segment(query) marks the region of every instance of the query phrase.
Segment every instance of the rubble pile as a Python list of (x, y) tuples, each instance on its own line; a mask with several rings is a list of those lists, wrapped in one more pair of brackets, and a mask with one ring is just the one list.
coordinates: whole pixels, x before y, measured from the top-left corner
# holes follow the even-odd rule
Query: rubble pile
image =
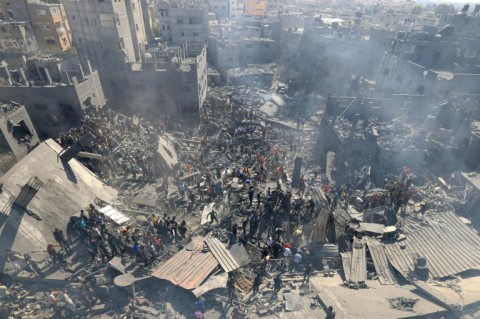
[(404, 311), (408, 311), (413, 312), (413, 309), (415, 305), (419, 300), (420, 299), (413, 299), (401, 297), (397, 298), (393, 298), (389, 299), (390, 306), (395, 309), (396, 309)]
[[(164, 318), (217, 317), (238, 318), (279, 316), (291, 311), (300, 316), (335, 318), (334, 302), (322, 295), (319, 282), (327, 282), (331, 286), (362, 291), (378, 282), (383, 285), (398, 285), (403, 280), (427, 291), (420, 281), (445, 278), (470, 269), (470, 265), (445, 266), (417, 241), (423, 236), (432, 242), (441, 240), (439, 228), (451, 224), (467, 236), (473, 236), (453, 213), (463, 214), (467, 190), (456, 172), (444, 175), (403, 165), (397, 170), (398, 165), (406, 161), (399, 153), (423, 151), (423, 129), (412, 122), (397, 120), (384, 122), (358, 114), (353, 118), (340, 116), (324, 121), (324, 113), (320, 110), (301, 111), (302, 97), (289, 97), (285, 86), (278, 84), (261, 89), (246, 85), (215, 87), (211, 89), (198, 124), (175, 122), (165, 119), (153, 122), (108, 111), (94, 112), (85, 117), (80, 126), (62, 135), (58, 141), (67, 151), (76, 148), (87, 133), (95, 135), (94, 141), (82, 149), (78, 159), (108, 184), (118, 189), (116, 202), (105, 202), (98, 198), (72, 217), (67, 225), (56, 225), (52, 235), (55, 242), (46, 245), (47, 257), (42, 259), (31, 252), (9, 251), (2, 291), (5, 295), (2, 315), (28, 317), (101, 318)], [(392, 309), (415, 312), (416, 299), (401, 297), (387, 300)], [(337, 133), (336, 143), (319, 156), (319, 140)], [(469, 244), (474, 252), (475, 239), (460, 241), (456, 236), (452, 245)], [(317, 132), (323, 122), (332, 127), (324, 136)], [(408, 262), (400, 263), (393, 257), (402, 254)], [(455, 258), (441, 253), (450, 263)]]
[[(2, 311), (11, 315), (10, 307), (21, 302), (22, 290), (17, 282), (27, 285), (52, 281), (63, 286), (60, 290), (34, 292), (29, 288), (29, 297), (46, 304), (34, 309), (46, 317), (50, 315), (64, 317), (100, 316), (145, 318), (161, 314), (167, 317), (189, 317), (202, 307), (186, 289), (155, 277), (161, 267), (184, 251), (201, 249), (203, 253), (215, 253), (206, 238), (214, 238), (227, 247), (238, 247), (234, 258), (242, 261), (240, 267), (228, 272), (228, 286), (218, 287), (220, 293), (206, 292), (204, 296), (211, 312), (249, 313), (261, 315), (305, 307), (298, 296), (314, 297), (307, 283), (314, 271), (309, 261), (308, 239), (313, 229), (302, 225), (312, 222), (318, 214), (307, 188), (321, 182), (318, 173), (308, 179), (300, 174), (295, 177), (290, 173), (299, 154), (308, 157), (307, 141), (313, 141), (313, 132), (302, 129), (302, 125), (289, 122), (285, 94), (259, 89), (229, 86), (212, 89), (199, 126), (185, 126), (180, 123), (152, 122), (107, 111), (95, 112), (85, 117), (82, 124), (61, 136), (58, 142), (65, 148), (73, 147), (87, 132), (95, 135), (95, 141), (82, 150), (92, 155), (78, 158), (108, 184), (120, 189), (117, 203), (106, 203), (99, 199), (71, 218), (69, 225), (58, 225), (53, 234), (57, 243), (46, 247), (50, 258), (41, 260), (15, 251), (10, 252), (7, 274), (13, 283), (8, 288), (9, 301)], [(258, 109), (264, 101), (272, 101), (280, 108), (275, 117), (267, 117)], [(182, 305), (174, 302), (168, 307), (168, 291), (174, 289), (178, 294), (187, 293)], [(190, 245), (199, 236), (205, 236), (204, 248)], [(221, 261), (213, 273), (227, 275)], [(122, 286), (125, 281), (133, 280), (134, 292)]]

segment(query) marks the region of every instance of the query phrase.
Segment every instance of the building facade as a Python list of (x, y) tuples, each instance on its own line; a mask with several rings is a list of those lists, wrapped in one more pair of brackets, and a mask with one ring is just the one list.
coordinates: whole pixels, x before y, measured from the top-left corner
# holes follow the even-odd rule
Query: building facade
[(114, 0), (92, 1), (62, 0), (69, 20), (73, 36), (73, 43), (80, 57), (85, 60), (90, 60), (93, 66), (103, 71), (102, 64), (119, 62), (122, 63), (126, 61), (133, 62), (140, 61), (141, 57), (145, 53), (146, 37), (141, 4), (139, 0), (132, 0), (118, 1)]
[(242, 18), (245, 11), (245, 0), (229, 0), (229, 18), (232, 19), (237, 20)]
[(62, 4), (52, 4), (39, 1), (37, 2), (31, 2), (27, 3), (27, 8), (31, 25), (36, 38), (42, 52), (47, 52), (64, 51), (70, 48), (72, 44), (72, 40), (71, 31), (64, 8)]
[(172, 45), (189, 44), (205, 44), (208, 38), (208, 11), (206, 7), (202, 5), (196, 4), (170, 3), (167, 1), (162, 1), (158, 3), (158, 15), (160, 31), (161, 35), (165, 42)]
[(20, 23), (25, 23), (26, 28), (29, 28), (31, 33), (33, 33), (40, 49), (44, 52), (57, 52), (64, 51), (70, 48), (72, 44), (71, 32), (65, 11), (62, 4), (56, 3), (51, 3), (45, 0), (20, 0), (12, 1), (0, 0), (0, 4), (3, 14), (3, 19)]
[(26, 21), (15, 21), (5, 20), (0, 22), (0, 53), (7, 54), (21, 54), (28, 55), (33, 54), (39, 51), (39, 46), (37, 42), (34, 34), (31, 29), (30, 24)]
[(261, 16), (265, 15), (266, 10), (267, 2), (266, 0), (245, 0), (245, 15), (257, 16)]

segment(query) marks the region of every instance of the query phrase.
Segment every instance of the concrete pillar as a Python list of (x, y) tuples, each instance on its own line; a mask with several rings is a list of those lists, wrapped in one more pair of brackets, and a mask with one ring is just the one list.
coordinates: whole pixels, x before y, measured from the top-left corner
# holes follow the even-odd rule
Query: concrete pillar
[(22, 55), (21, 58), (22, 68), (23, 66), (26, 70), (27, 68), (27, 59), (25, 55)]
[(46, 79), (47, 83), (51, 85), (52, 83), (53, 85), (53, 83), (49, 70), (46, 68), (44, 68), (44, 72), (46, 77), (45, 81)]
[(82, 79), (86, 77), (85, 76), (83, 68), (81, 64), (79, 62), (79, 69), (82, 76)]
[(26, 76), (25, 72), (23, 68), (19, 68), (19, 73), (21, 78), (24, 85), (28, 87), (29, 85), (29, 83)]
[(93, 72), (90, 61), (88, 60), (87, 59), (88, 74), (90, 74), (90, 76)]
[(475, 170), (480, 164), (480, 159), (477, 154), (480, 154), (480, 134), (474, 133), (473, 133), (470, 138), (465, 154), (465, 165), (471, 170)]
[(11, 74), (8, 68), (8, 64), (3, 61), (0, 65), (0, 77), (4, 79), (5, 83), (5, 85), (11, 86), (12, 85), (12, 81)]
[(74, 86), (77, 86), (78, 84), (78, 80), (76, 76), (75, 76), (71, 78), (72, 81)]
[(292, 187), (298, 187), (300, 183), (301, 172), (302, 168), (303, 158), (301, 157), (296, 157), (295, 159), (293, 172), (292, 179)]
[(72, 83), (71, 83), (69, 75), (68, 76), (68, 71), (62, 71), (61, 74), (62, 82), (68, 85), (72, 85)]

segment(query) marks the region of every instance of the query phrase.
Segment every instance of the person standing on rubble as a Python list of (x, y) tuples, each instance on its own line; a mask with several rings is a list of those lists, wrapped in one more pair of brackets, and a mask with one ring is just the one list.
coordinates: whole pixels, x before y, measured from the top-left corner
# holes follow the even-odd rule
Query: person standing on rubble
[(228, 303), (231, 304), (233, 300), (235, 293), (235, 286), (233, 276), (229, 275), (229, 277), (227, 281), (228, 299)]
[(300, 252), (295, 253), (295, 254), (293, 258), (292, 267), (292, 272), (296, 272), (301, 263), (303, 258)]
[(135, 242), (132, 248), (133, 252), (134, 255), (137, 260), (139, 259), (140, 250), (140, 246), (138, 242)]
[(64, 234), (60, 229), (56, 228), (55, 228), (53, 232), (54, 239), (59, 243), (60, 247), (67, 252), (71, 251), (70, 250), (70, 246)]
[(261, 282), (261, 277), (259, 273), (258, 273), (255, 278), (253, 284), (253, 295), (257, 294), (258, 293)]
[(335, 319), (336, 315), (335, 311), (334, 311), (332, 306), (329, 306), (326, 311), (326, 315), (325, 319)]
[(309, 281), (313, 268), (311, 263), (307, 263), (304, 270), (303, 279), (302, 284)]
[(112, 256), (114, 256), (118, 255), (117, 244), (117, 240), (114, 235), (109, 234), (108, 239), (108, 244), (112, 253)]
[(52, 244), (48, 244), (47, 247), (47, 252), (54, 263), (56, 263), (58, 258), (56, 250), (54, 245)]
[(205, 312), (206, 308), (205, 303), (205, 299), (203, 297), (199, 297), (199, 298), (196, 303), (198, 309), (203, 315)]
[(179, 227), (178, 228), (178, 229), (180, 233), (181, 237), (185, 239), (187, 231), (187, 225), (185, 220), (181, 220), (183, 221), (181, 222)]
[(208, 216), (210, 220), (210, 226), (213, 222), (214, 220), (217, 224), (219, 223), (217, 218), (217, 214), (215, 210), (214, 209), (213, 207), (212, 210), (208, 215)]
[(29, 271), (32, 273), (32, 270), (41, 277), (45, 277), (44, 273), (43, 272), (38, 265), (38, 263), (32, 258), (30, 254), (26, 253), (24, 253), (23, 256), (27, 264), (26, 267), (27, 270), (30, 269)]
[(236, 243), (238, 228), (238, 226), (235, 222), (233, 226), (232, 224), (232, 230), (231, 228), (232, 236), (232, 244), (235, 244)]
[(136, 164), (132, 161), (130, 165), (130, 172), (133, 176), (133, 179), (136, 179), (137, 175), (136, 177), (136, 173), (137, 167), (136, 169)]
[(245, 236), (246, 234), (247, 227), (249, 222), (249, 219), (248, 218), (244, 218), (242, 221), (242, 235)]
[(160, 254), (159, 253), (161, 250), (162, 246), (162, 242), (161, 237), (157, 235), (158, 236), (155, 236), (153, 241), (156, 254)]
[(248, 191), (248, 195), (250, 203), (250, 205), (251, 207), (253, 203), (254, 193), (254, 187), (252, 186), (250, 186)]
[(10, 249), (9, 253), (6, 258), (7, 258), (7, 261), (11, 263), (14, 269), (14, 273), (16, 274), (22, 270), (22, 268), (20, 265), (20, 260), (24, 259), (18, 252), (11, 250)]
[(280, 273), (274, 278), (274, 287), (273, 294), (276, 295), (277, 295), (280, 290), (282, 286), (282, 281)]
[(174, 215), (171, 220), (169, 222), (169, 228), (171, 236), (174, 238), (178, 236), (178, 224)]
[(99, 238), (98, 237), (97, 242), (98, 247), (102, 253), (102, 260), (103, 262), (105, 257), (107, 259), (107, 261), (111, 259), (111, 257), (105, 245), (103, 238)]

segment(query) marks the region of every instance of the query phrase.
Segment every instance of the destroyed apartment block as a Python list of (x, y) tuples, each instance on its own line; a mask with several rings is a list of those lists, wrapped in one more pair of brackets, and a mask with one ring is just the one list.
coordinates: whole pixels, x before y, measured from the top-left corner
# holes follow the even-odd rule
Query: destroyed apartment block
[(30, 61), (27, 68), (21, 67), (11, 70), (6, 62), (2, 62), (0, 69), (0, 76), (4, 84), (0, 87), (0, 96), (5, 100), (10, 100), (24, 105), (38, 133), (42, 138), (57, 137), (63, 132), (80, 123), (86, 109), (91, 108), (101, 108), (106, 104), (100, 79), (97, 71), (92, 69), (89, 62), (84, 68), (80, 63), (77, 56), (62, 55), (42, 56), (36, 57)]

